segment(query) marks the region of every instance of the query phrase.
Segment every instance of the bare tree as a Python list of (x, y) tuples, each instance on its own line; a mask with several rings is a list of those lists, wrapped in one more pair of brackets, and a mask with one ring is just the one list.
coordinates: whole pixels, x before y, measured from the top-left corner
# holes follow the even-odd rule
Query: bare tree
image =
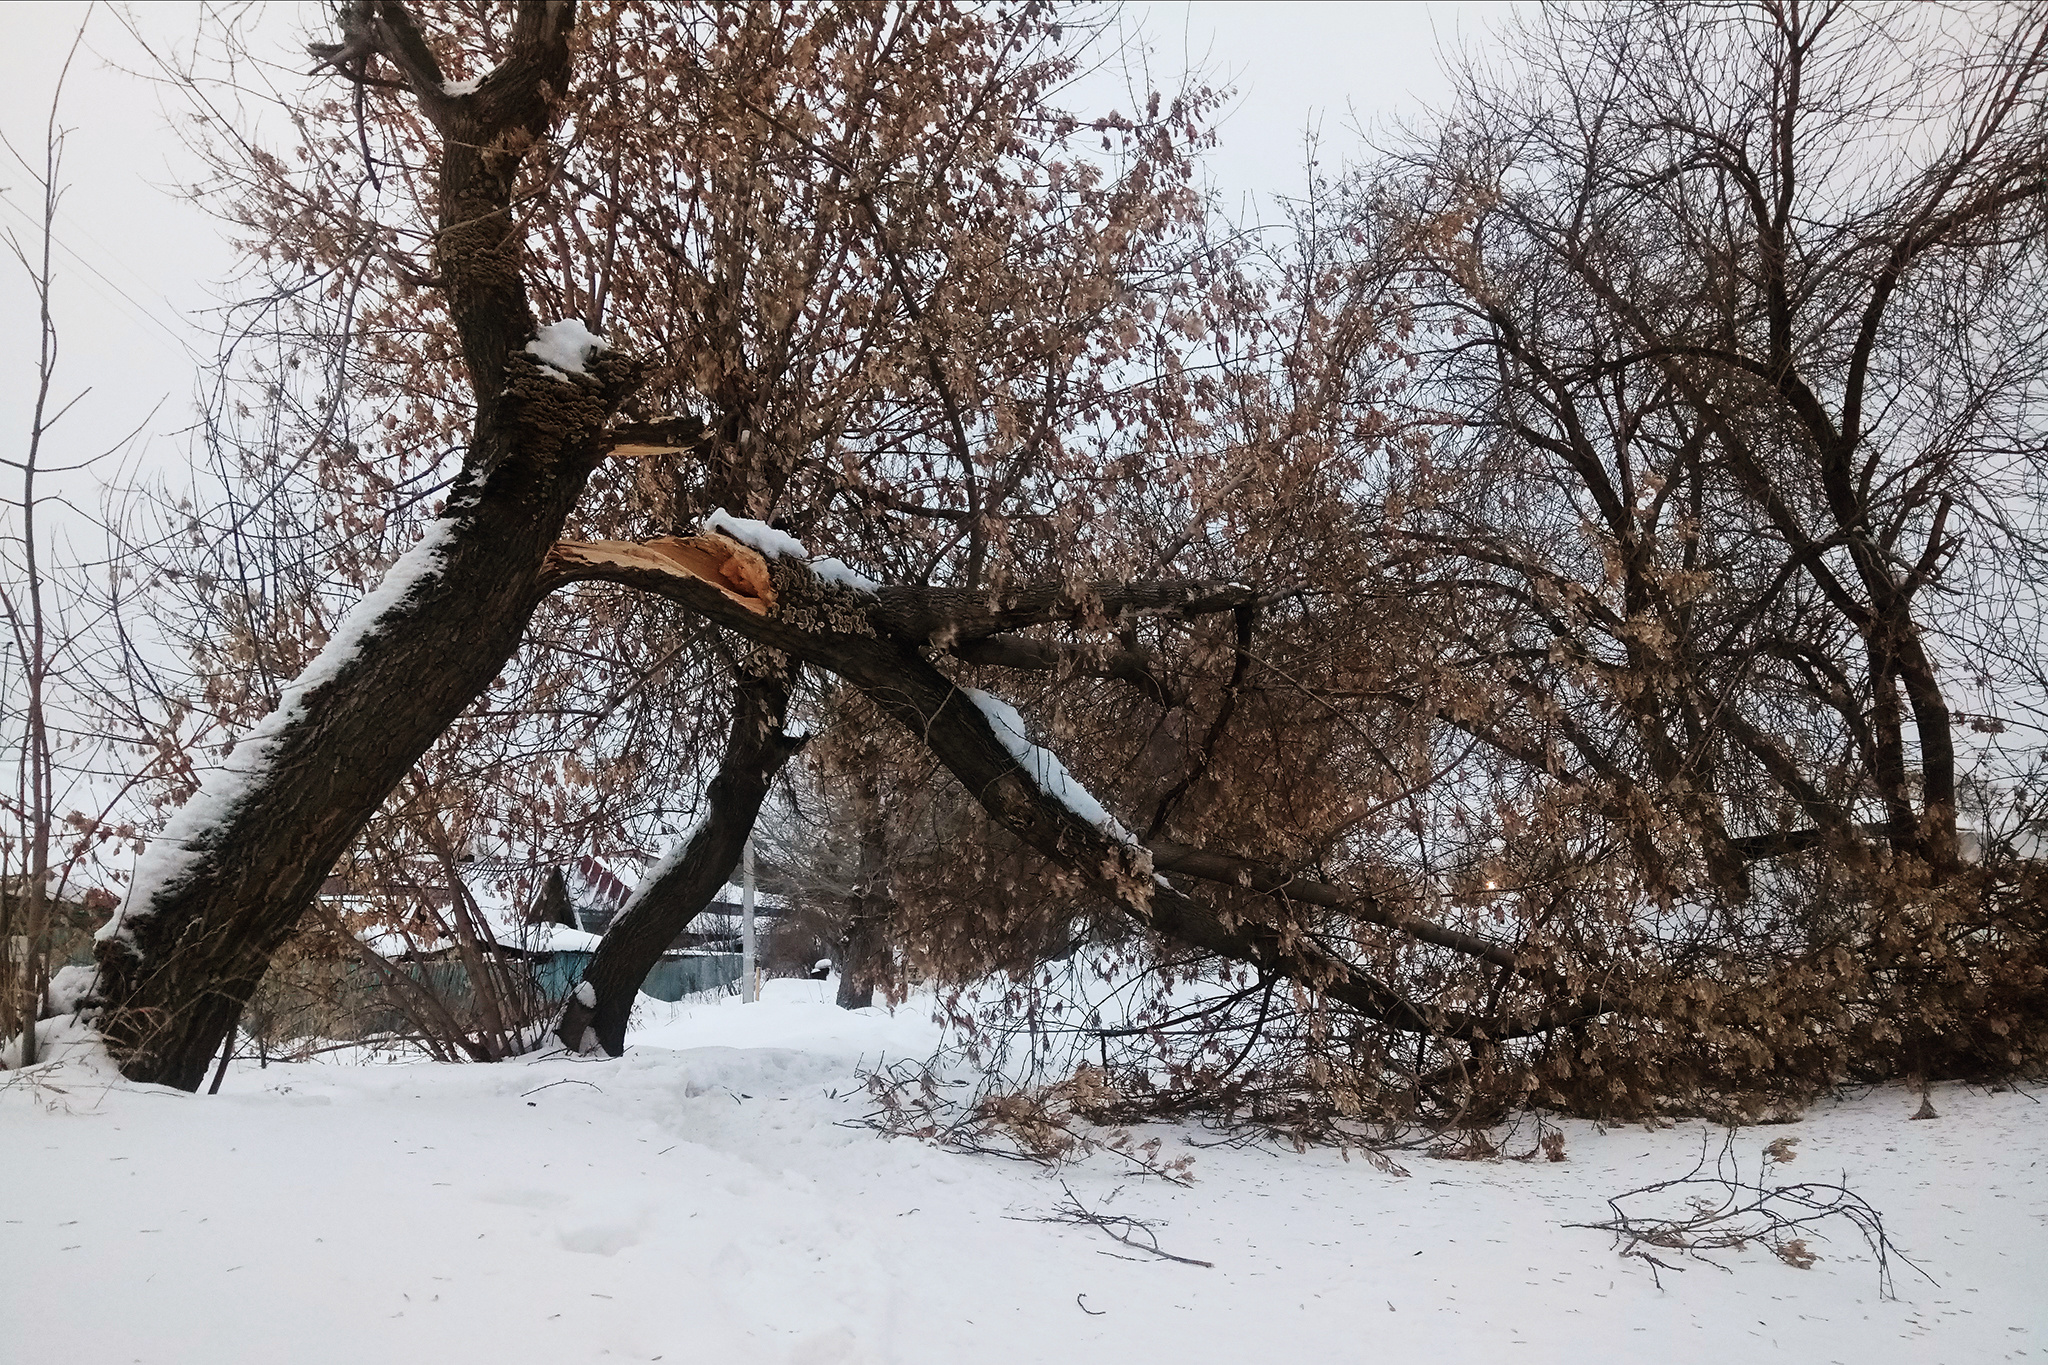
[[(1522, 499), (1550, 478), (1549, 503), (1486, 508), (1477, 482), (1433, 493), (1405, 534), (1480, 563), (1557, 658), (1509, 665), (1510, 686), (1560, 700), (1573, 689), (1620, 693), (1627, 757), (1594, 734), (1582, 759), (1611, 783), (1623, 767), (1682, 812), (1720, 882), (1736, 879), (1743, 861), (1825, 838), (1861, 847), (1867, 830), (1941, 880), (1956, 870), (1957, 723), (1939, 668), (1978, 664), (1983, 587), (1966, 582), (1972, 562), (2035, 549), (2015, 505), (2038, 485), (2039, 435), (2026, 416), (2038, 330), (2013, 309), (2038, 283), (2040, 206), (2048, 191), (2039, 104), (2048, 65), (2048, 28), (2021, 13), (1982, 33), (1935, 13), (1765, 4), (1711, 14), (1649, 8), (1541, 19), (1523, 54), (1552, 65), (1540, 85), (1469, 72), (1458, 124), (1428, 168), (1436, 249), (1424, 258), (1443, 368), (1425, 391), (1467, 419), (1472, 474)], [(1799, 745), (1786, 736), (1786, 703), (1821, 707), (1826, 741)], [(1535, 539), (1566, 518), (1585, 523), (1584, 548)]]
[[(2039, 418), (2048, 28), (2036, 11), (1762, 4), (1543, 11), (1512, 38), (1510, 60), (1465, 66), (1442, 137), (1374, 166), (1358, 180), (1357, 219), (1387, 273), (1409, 289), (1421, 363), (1404, 408), (1440, 434), (1391, 473), (1387, 533), (1405, 590), (1438, 628), (1405, 694), (1479, 749), (1508, 795), (1471, 833), (1473, 881), (1519, 883), (1485, 842), (1548, 840), (1620, 872), (1567, 929), (1596, 963), (1654, 960), (1727, 980), (1739, 961), (1774, 1067), (1797, 1071), (1948, 1053), (1958, 1066), (2009, 1064), (2040, 1028), (2023, 982), (2038, 968), (2014, 871), (1965, 864), (1956, 819), (1974, 734), (2039, 720), (2037, 577), (2044, 438)], [(1997, 1017), (1966, 1023), (1937, 981), (1942, 972)], [(1815, 1055), (1792, 1017), (1838, 1041)], [(1980, 748), (1978, 780), (1996, 780), (1997, 751)], [(1474, 796), (1492, 780), (1468, 764)]]
[(8, 975), (0, 989), (0, 1038), (19, 1031), (18, 1061), (24, 1066), (37, 1061), (36, 1022), (52, 1004), (69, 1009), (79, 983), (62, 974), (52, 989), (54, 917), (62, 915), (75, 933), (96, 890), (80, 884), (113, 839), (133, 840), (134, 827), (116, 820), (131, 794), (166, 755), (121, 770), (108, 751), (116, 739), (149, 747), (146, 729), (119, 728), (113, 705), (125, 652), (119, 564), (96, 556), (112, 587), (96, 590), (64, 542), (64, 531), (92, 536), (105, 529), (85, 518), (63, 493), (64, 477), (90, 470), (111, 452), (57, 464), (57, 426), (91, 391), (83, 389), (66, 400), (59, 392), (59, 331), (52, 257), (63, 179), (64, 130), (58, 122), (66, 78), (86, 29), (82, 23), (57, 77), (38, 158), (3, 138), (7, 151), (42, 194), (36, 229), (26, 240), (9, 229), (4, 238), (35, 298), (38, 348), (29, 425), (20, 458), (0, 458), (13, 475), (0, 534), (0, 612), (8, 636), (0, 662), (0, 748), (15, 768), (12, 790), (0, 805), (0, 939)]

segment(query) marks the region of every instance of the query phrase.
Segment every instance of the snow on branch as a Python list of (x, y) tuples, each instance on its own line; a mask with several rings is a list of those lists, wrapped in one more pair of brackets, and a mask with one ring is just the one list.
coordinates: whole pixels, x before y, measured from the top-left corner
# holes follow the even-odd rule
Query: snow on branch
[(763, 521), (729, 515), (722, 506), (700, 520), (699, 529), (706, 534), (721, 534), (748, 546), (768, 558), (788, 558), (808, 562), (809, 554), (803, 543)]
[(580, 320), (566, 319), (543, 326), (524, 350), (561, 376), (587, 376), (586, 364), (596, 354), (609, 348), (609, 341), (590, 332)]
[(1137, 846), (1138, 840), (1067, 770), (1056, 754), (1029, 741), (1025, 723), (1015, 708), (996, 696), (972, 687), (961, 690), (982, 712), (999, 741), (1044, 794), (1108, 836), (1126, 845)]
[(707, 534), (720, 534), (748, 546), (769, 559), (786, 558), (805, 563), (819, 579), (867, 594), (878, 593), (880, 585), (855, 571), (838, 559), (827, 557), (812, 559), (802, 542), (762, 521), (732, 516), (721, 506), (700, 521), (698, 529)]
[(809, 567), (819, 580), (849, 588), (859, 593), (874, 595), (879, 593), (881, 585), (852, 569), (837, 558), (825, 557), (809, 561)]
[(692, 843), (704, 829), (707, 817), (700, 817), (678, 835), (660, 857), (644, 871), (619, 913), (621, 918), (642, 904), (663, 880), (673, 874), (684, 860)]

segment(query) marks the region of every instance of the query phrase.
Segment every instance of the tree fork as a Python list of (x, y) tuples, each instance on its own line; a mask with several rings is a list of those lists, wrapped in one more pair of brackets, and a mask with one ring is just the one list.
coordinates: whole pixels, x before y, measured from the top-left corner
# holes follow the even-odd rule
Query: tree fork
[(404, 5), (384, 1), (342, 9), (343, 45), (314, 50), (323, 62), (362, 82), (373, 55), (390, 60), (440, 134), (437, 264), (479, 405), (471, 446), (445, 515), (362, 606), (198, 799), (188, 804), (145, 856), (121, 910), (103, 933), (94, 997), (100, 1030), (129, 1078), (196, 1090), (225, 1033), (337, 860), (390, 791), (448, 725), (487, 687), (517, 646), (538, 601), (545, 558), (602, 451), (604, 425), (639, 380), (637, 365), (600, 351), (574, 376), (540, 364), (522, 350), (536, 328), (520, 276), (517, 232), (508, 231), (514, 179), (527, 151), (546, 137), (569, 72), (574, 7), (559, 0), (521, 0), (505, 60), (468, 95), (449, 95), (426, 43)]

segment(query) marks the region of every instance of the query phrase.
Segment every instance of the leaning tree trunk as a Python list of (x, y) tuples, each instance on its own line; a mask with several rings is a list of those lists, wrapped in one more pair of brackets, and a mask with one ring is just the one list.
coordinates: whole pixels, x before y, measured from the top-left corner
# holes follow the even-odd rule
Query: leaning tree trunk
[[(1026, 845), (1078, 878), (1151, 933), (1301, 984), (1399, 1030), (1445, 1037), (1501, 1040), (1538, 1034), (1617, 1009), (1599, 986), (1582, 991), (1540, 965), (1521, 962), (1512, 950), (1355, 899), (1244, 858), (1141, 844), (1122, 830), (1096, 824), (1026, 771), (1014, 746), (1022, 736), (1000, 737), (985, 706), (937, 669), (925, 653), (933, 643), (1128, 608), (1194, 613), (1234, 607), (1257, 596), (1251, 587), (1202, 583), (1026, 586), (1005, 594), (949, 594), (893, 586), (868, 594), (820, 578), (799, 561), (773, 559), (720, 534), (644, 542), (564, 542), (556, 547), (548, 582), (608, 581), (659, 594), (752, 641), (839, 676), (916, 735), (994, 820)], [(1312, 938), (1264, 923), (1222, 914), (1156, 875), (1164, 870), (1274, 895), (1277, 899), (1342, 904), (1356, 917), (1495, 964), (1552, 988), (1553, 999), (1532, 1016), (1505, 1019), (1418, 1003)]]
[(101, 936), (96, 996), (101, 1031), (129, 1078), (196, 1089), (223, 1036), (333, 865), (401, 777), (496, 675), (516, 647), (539, 596), (541, 566), (599, 455), (603, 425), (632, 386), (636, 366), (601, 352), (587, 356), (581, 374), (545, 366), (523, 351), (536, 331), (520, 274), (519, 233), (510, 226), (513, 183), (528, 150), (547, 134), (569, 75), (570, 6), (526, 0), (515, 9), (506, 59), (469, 94), (449, 94), (426, 42), (402, 5), (386, 1), (341, 10), (347, 43), (315, 52), (358, 81), (377, 55), (394, 65), (441, 136), (436, 262), (478, 404), (470, 451), (446, 514), (345, 623), (272, 714), (238, 744), (229, 762), (177, 816), (139, 864), (124, 905)]
[(741, 855), (771, 782), (805, 741), (783, 731), (791, 677), (777, 670), (756, 675), (743, 673), (735, 680), (732, 726), (721, 767), (709, 786), (705, 816), (609, 926), (557, 1028), (558, 1037), (574, 1052), (600, 1048), (613, 1057), (623, 1053), (628, 1022), (638, 988), (669, 946), (725, 884)]

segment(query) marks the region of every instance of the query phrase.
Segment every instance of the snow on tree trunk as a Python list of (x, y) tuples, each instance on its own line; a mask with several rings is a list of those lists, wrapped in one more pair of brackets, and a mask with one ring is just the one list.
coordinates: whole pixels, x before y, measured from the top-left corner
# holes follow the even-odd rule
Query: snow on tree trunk
[(327, 647), (145, 855), (124, 903), (98, 944), (99, 976), (93, 996), (101, 1031), (129, 1078), (195, 1089), (230, 1025), (332, 867), (390, 791), (449, 724), (487, 687), (516, 647), (541, 592), (543, 562), (598, 458), (604, 425), (637, 380), (637, 366), (584, 336), (572, 371), (559, 362), (577, 334), (551, 327), (537, 356), (526, 349), (537, 333), (520, 274), (519, 233), (507, 230), (514, 182), (528, 149), (546, 135), (570, 69), (566, 12), (521, 6), (504, 62), (480, 93), (451, 101), (429, 47), (402, 6), (385, 6), (371, 20), (344, 8), (345, 43), (322, 55), (339, 70), (351, 51), (375, 51), (399, 69), (443, 139), (438, 174), (437, 263), (478, 406), (470, 450), (445, 515), (344, 624)]

